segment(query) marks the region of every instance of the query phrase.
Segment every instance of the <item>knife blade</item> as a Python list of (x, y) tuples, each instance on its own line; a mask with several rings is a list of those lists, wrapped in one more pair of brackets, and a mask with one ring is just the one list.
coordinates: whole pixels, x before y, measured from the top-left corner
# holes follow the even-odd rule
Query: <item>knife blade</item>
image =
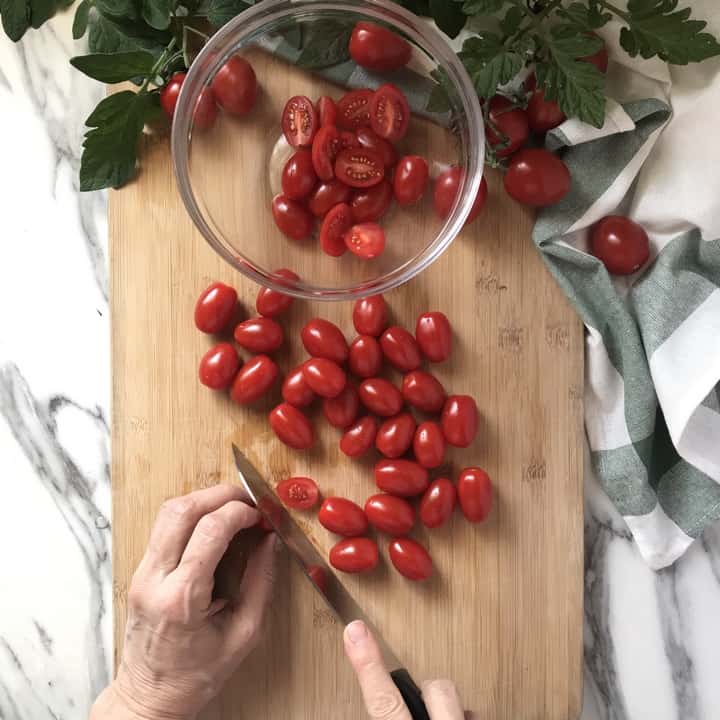
[[(239, 478), (251, 501), (287, 547), (293, 557), (333, 614), (345, 625), (355, 620), (362, 620), (377, 641), (393, 680), (408, 707), (413, 720), (430, 720), (420, 690), (388, 644), (338, 578), (330, 569), (323, 556), (293, 519), (288, 511), (278, 500), (274, 492), (262, 476), (234, 443), (233, 452)], [(319, 569), (325, 582), (316, 582), (313, 578), (314, 573), (316, 578)]]

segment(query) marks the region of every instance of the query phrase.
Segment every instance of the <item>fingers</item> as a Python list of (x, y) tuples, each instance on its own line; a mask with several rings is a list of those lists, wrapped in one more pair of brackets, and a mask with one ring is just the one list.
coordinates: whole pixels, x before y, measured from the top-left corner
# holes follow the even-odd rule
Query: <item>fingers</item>
[(423, 698), (431, 720), (464, 720), (465, 716), (457, 689), (452, 681), (443, 679), (424, 682), (422, 688)]
[(344, 633), (345, 652), (358, 678), (367, 711), (372, 720), (411, 720), (410, 714), (402, 699), (399, 691), (392, 680), (384, 664), (379, 647), (363, 622), (356, 620), (347, 626)]

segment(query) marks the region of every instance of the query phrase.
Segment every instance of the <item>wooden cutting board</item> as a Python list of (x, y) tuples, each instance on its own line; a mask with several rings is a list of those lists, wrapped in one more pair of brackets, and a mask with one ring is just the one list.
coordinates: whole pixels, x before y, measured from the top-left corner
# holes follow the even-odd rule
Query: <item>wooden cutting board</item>
[[(457, 332), (452, 361), (432, 369), (450, 391), (475, 395), (482, 413), (482, 430), (472, 448), (450, 453), (454, 471), (473, 463), (484, 467), (495, 481), (495, 508), (485, 525), (470, 526), (457, 511), (450, 525), (436, 532), (417, 529), (414, 535), (431, 549), (437, 572), (430, 582), (416, 585), (401, 578), (388, 563), (385, 538), (381, 538), (382, 566), (370, 576), (343, 580), (417, 680), (445, 676), (456, 680), (466, 707), (484, 720), (575, 720), (581, 701), (582, 579), (583, 557), (581, 415), (583, 346), (581, 324), (541, 261), (530, 239), (532, 216), (505, 196), (499, 174), (489, 173), (489, 201), (481, 216), (427, 272), (387, 296), (396, 321), (412, 329), (418, 313), (432, 308), (445, 311)], [(164, 499), (221, 482), (236, 482), (228, 439), (235, 432), (247, 451), (273, 482), (293, 474), (313, 475), (325, 494), (341, 494), (362, 503), (374, 490), (371, 459), (357, 463), (345, 458), (337, 449), (338, 434), (317, 415), (318, 449), (304, 454), (287, 450), (268, 431), (266, 416), (272, 401), (249, 411), (197, 383), (197, 362), (211, 342), (193, 327), (195, 296), (214, 279), (236, 286), (246, 316), (252, 315), (257, 288), (218, 259), (194, 228), (176, 192), (166, 138), (145, 139), (142, 171), (136, 182), (110, 197), (113, 354), (113, 541), (116, 660), (122, 649), (128, 584), (144, 550), (156, 511)], [(282, 557), (275, 598), (264, 639), (204, 717), (219, 720), (352, 720), (366, 717), (354, 679), (342, 654), (341, 631), (311, 586), (287, 557)], [(302, 359), (298, 330), (313, 315), (332, 319), (352, 338), (351, 304), (296, 303), (284, 323), (294, 351), (279, 358), (284, 371)], [(317, 544), (328, 549), (333, 539), (311, 519), (308, 530)]]

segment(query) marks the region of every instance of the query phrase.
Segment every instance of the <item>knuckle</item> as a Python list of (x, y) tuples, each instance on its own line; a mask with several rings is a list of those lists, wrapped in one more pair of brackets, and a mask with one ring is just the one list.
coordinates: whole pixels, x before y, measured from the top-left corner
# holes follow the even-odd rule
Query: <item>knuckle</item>
[(161, 512), (166, 515), (182, 520), (192, 516), (194, 514), (196, 506), (196, 502), (191, 496), (183, 496), (169, 499), (164, 502), (161, 507)]
[(453, 681), (449, 679), (442, 678), (440, 679), (430, 680), (423, 684), (423, 694), (441, 696), (448, 699), (454, 699), (457, 695), (456, 687)]
[(368, 699), (368, 711), (373, 720), (393, 720), (401, 715), (406, 708), (399, 693), (391, 690), (382, 690), (375, 693), (372, 697)]
[(211, 540), (219, 539), (225, 536), (227, 528), (226, 522), (219, 516), (215, 514), (210, 514), (202, 517), (198, 523), (197, 529), (200, 534)]
[(182, 595), (178, 593), (173, 592), (171, 593), (166, 593), (160, 597), (157, 603), (157, 609), (160, 615), (168, 622), (180, 624), (186, 622), (187, 616)]
[(240, 643), (243, 649), (247, 649), (248, 650), (256, 647), (260, 639), (260, 623), (248, 618), (243, 621), (240, 627)]

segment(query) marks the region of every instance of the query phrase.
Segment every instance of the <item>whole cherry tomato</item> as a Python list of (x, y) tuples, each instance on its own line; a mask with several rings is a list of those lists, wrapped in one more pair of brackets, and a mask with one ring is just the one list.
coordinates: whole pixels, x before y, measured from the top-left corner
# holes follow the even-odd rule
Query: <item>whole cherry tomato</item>
[(348, 573), (362, 573), (371, 571), (377, 566), (379, 557), (377, 545), (372, 539), (362, 537), (348, 538), (340, 541), (332, 547), (329, 553), (329, 560), (331, 565), (338, 570)]
[(369, 335), (360, 335), (354, 340), (350, 346), (348, 362), (351, 373), (359, 378), (370, 378), (378, 375), (382, 367), (382, 363), (383, 357), (381, 348), (376, 338)]
[(529, 136), (529, 127), (527, 113), (521, 108), (515, 107), (512, 101), (500, 95), (496, 95), (489, 102), (489, 122), (486, 128), (486, 137), (488, 142), (495, 150), (496, 155), (501, 158), (509, 156), (525, 144)]
[(340, 441), (340, 448), (343, 453), (350, 457), (358, 457), (366, 453), (373, 445), (377, 430), (377, 422), (372, 416), (364, 416), (347, 429)]
[(410, 497), (420, 495), (427, 489), (429, 482), (428, 471), (417, 463), (413, 461), (402, 459), (379, 460), (374, 467), (374, 476), (377, 487), (384, 492), (401, 497)]
[(411, 205), (421, 199), (426, 189), (429, 177), (429, 169), (426, 160), (419, 156), (412, 155), (403, 157), (398, 161), (393, 178), (394, 197), (401, 206)]
[(435, 528), (444, 524), (452, 515), (457, 499), (456, 488), (449, 479), (441, 477), (432, 482), (421, 499), (419, 510), (420, 519), (427, 528)]
[(457, 493), (461, 509), (466, 519), (472, 522), (482, 522), (488, 515), (492, 506), (492, 487), (490, 479), (485, 471), (476, 467), (471, 467), (463, 470), (460, 474), (457, 484)]
[(302, 204), (283, 195), (277, 195), (272, 202), (272, 211), (273, 217), (278, 228), (284, 235), (294, 240), (303, 240), (307, 238), (311, 235), (314, 225), (313, 216)]
[(353, 215), (350, 206), (344, 203), (340, 203), (332, 208), (325, 217), (322, 223), (320, 233), (320, 245), (322, 250), (327, 254), (333, 257), (338, 257), (343, 255), (347, 249), (344, 239), (345, 232), (352, 226), (353, 220)]
[[(591, 55), (578, 58), (595, 66), (601, 73), (606, 74), (609, 60), (607, 48), (603, 40), (603, 45), (598, 51)], [(588, 35), (601, 39), (596, 33), (588, 33)]]
[(319, 178), (325, 181), (331, 180), (334, 176), (334, 162), (337, 155), (341, 148), (339, 132), (334, 125), (321, 127), (313, 140), (311, 157), (315, 172)]
[(295, 151), (284, 167), (281, 178), (282, 191), (286, 198), (297, 200), (307, 197), (313, 190), (317, 182), (317, 176), (313, 164), (311, 152), (305, 149)]
[(379, 427), (375, 440), (376, 447), (381, 454), (389, 458), (398, 458), (405, 454), (412, 444), (417, 422), (410, 413), (402, 413), (396, 416), (386, 419)]
[(397, 154), (395, 149), (391, 142), (378, 136), (373, 130), (368, 127), (359, 127), (355, 134), (359, 145), (375, 152), (381, 157), (384, 165), (388, 169), (394, 167), (397, 162)]
[(310, 147), (319, 125), (317, 114), (312, 102), (306, 96), (294, 96), (288, 100), (283, 110), (281, 123), (284, 134), (289, 144), (294, 148), (303, 147)]
[(435, 311), (421, 314), (417, 320), (415, 334), (417, 342), (426, 358), (434, 363), (443, 362), (449, 358), (452, 350), (452, 332), (450, 324), (447, 318), (443, 313)]
[(479, 421), (477, 406), (474, 399), (467, 395), (450, 395), (446, 401), (442, 413), (441, 421), (443, 433), (447, 442), (456, 447), (468, 447), (473, 441), (477, 433)]
[(331, 97), (327, 96), (323, 96), (318, 99), (317, 108), (316, 108), (321, 127), (332, 126), (336, 125), (337, 115), (337, 109), (335, 103)]
[(362, 298), (355, 302), (353, 310), (353, 323), (357, 332), (361, 335), (368, 335), (376, 337), (380, 336), (388, 324), (388, 313), (386, 303), (382, 295), (375, 295)]
[(321, 525), (333, 533), (347, 537), (353, 537), (360, 536), (367, 532), (368, 526), (368, 520), (362, 508), (349, 499), (337, 497), (329, 497), (323, 501), (318, 514), (318, 519)]
[(385, 169), (379, 154), (364, 148), (348, 148), (340, 151), (335, 161), (334, 171), (337, 178), (349, 186), (356, 188), (366, 188), (376, 185), (381, 182), (385, 174)]
[(345, 234), (344, 238), (347, 248), (354, 254), (363, 259), (373, 259), (381, 255), (385, 247), (385, 234), (383, 229), (378, 224), (371, 222), (354, 224)]
[(323, 217), (336, 205), (340, 203), (347, 203), (351, 197), (352, 191), (347, 185), (335, 179), (329, 181), (320, 183), (309, 197), (308, 202), (308, 208), (315, 217)]
[(392, 186), (387, 179), (383, 179), (379, 184), (369, 188), (355, 190), (352, 195), (350, 202), (353, 218), (355, 223), (376, 222), (385, 214), (392, 204), (393, 196), (393, 191)]
[(367, 499), (364, 510), (369, 522), (377, 529), (392, 536), (400, 536), (408, 534), (414, 525), (415, 519), (415, 511), (408, 501), (392, 495), (384, 494), (376, 494)]
[(173, 118), (181, 88), (186, 76), (186, 72), (175, 72), (168, 80), (160, 92), (160, 103), (163, 110), (169, 118)]
[[(436, 213), (443, 220), (449, 216), (456, 199), (463, 174), (463, 169), (453, 166), (439, 175), (435, 182), (433, 200)], [(486, 202), (488, 192), (486, 178), (482, 177), (479, 189), (465, 224), (466, 225), (472, 222), (478, 217)]]
[(412, 55), (412, 48), (409, 43), (387, 28), (370, 22), (358, 22), (352, 32), (349, 45), (349, 51), (353, 60), (362, 67), (377, 72), (386, 72), (399, 69), (408, 63)]
[(308, 567), (307, 568), (307, 574), (319, 590), (325, 595), (327, 595), (329, 585), (328, 584), (328, 575), (324, 567), (313, 565)]
[(218, 70), (211, 84), (217, 102), (223, 109), (232, 114), (241, 116), (247, 114), (254, 105), (257, 93), (257, 84), (255, 72), (250, 64), (243, 58), (236, 55), (232, 57)]
[[(287, 311), (293, 303), (293, 298), (278, 291), (267, 288), (260, 289), (256, 298), (256, 309), (259, 314), (265, 317), (276, 317)], [(275, 270), (273, 275), (283, 278), (296, 281), (299, 280), (299, 276), (290, 270), (286, 269)]]
[(545, 149), (525, 149), (518, 152), (512, 159), (504, 179), (505, 188), (508, 194), (520, 203), (536, 207), (544, 207), (558, 202), (569, 192), (571, 185), (571, 179), (569, 171), (563, 161)]
[(267, 393), (275, 382), (279, 374), (279, 370), (276, 364), (268, 357), (264, 355), (258, 355), (247, 361), (240, 369), (236, 376), (231, 389), (231, 399), (240, 404), (246, 404), (254, 402)]
[(277, 322), (269, 318), (257, 317), (242, 322), (235, 327), (234, 338), (240, 346), (251, 352), (263, 354), (273, 352), (279, 349), (283, 343), (283, 329)]
[(359, 398), (356, 387), (348, 382), (340, 394), (333, 398), (325, 398), (322, 404), (323, 412), (330, 425), (342, 429), (348, 428), (355, 420), (358, 414), (360, 405)]
[(307, 477), (292, 477), (282, 480), (277, 484), (276, 489), (277, 494), (281, 501), (287, 506), (294, 509), (308, 510), (314, 507), (318, 501), (319, 497), (319, 491), (316, 483), (311, 479)]
[(380, 137), (393, 142), (401, 140), (405, 135), (409, 126), (410, 114), (409, 106), (404, 94), (395, 86), (391, 84), (384, 84), (378, 88), (371, 98), (369, 110), (371, 128)]
[(271, 427), (279, 439), (288, 446), (300, 450), (309, 449), (314, 444), (315, 436), (313, 427), (309, 419), (299, 410), (293, 406), (286, 403), (282, 403), (274, 408), (269, 414), (269, 420)]
[(201, 383), (209, 388), (217, 390), (227, 388), (232, 382), (239, 368), (240, 362), (237, 351), (231, 343), (221, 343), (209, 349), (201, 359), (199, 367), (199, 378)]
[(315, 394), (305, 381), (301, 365), (291, 371), (286, 377), (282, 386), (282, 397), (289, 404), (299, 408), (305, 407), (311, 404), (315, 398)]
[(399, 326), (392, 326), (383, 332), (380, 338), (380, 345), (384, 355), (393, 366), (402, 372), (408, 372), (417, 369), (421, 362), (420, 349), (417, 342), (410, 332)]
[(346, 385), (347, 379), (345, 373), (337, 363), (322, 357), (314, 357), (304, 363), (303, 368), (303, 376), (308, 386), (318, 395), (324, 398), (335, 398), (342, 392)]
[(370, 122), (369, 109), (371, 100), (373, 95), (373, 91), (368, 89), (360, 89), (346, 93), (337, 104), (338, 115), (337, 120), (338, 126), (346, 130), (357, 130), (358, 127), (369, 126)]
[(359, 391), (360, 400), (369, 411), (383, 417), (389, 417), (399, 413), (403, 404), (403, 398), (398, 389), (389, 381), (383, 378), (371, 378), (365, 380), (360, 384)]
[(206, 288), (199, 297), (196, 303), (194, 314), (194, 318), (197, 329), (205, 333), (212, 334), (221, 333), (233, 318), (237, 304), (237, 293), (234, 288), (219, 282), (215, 282)]
[[(206, 87), (201, 92), (198, 98), (193, 118), (194, 127), (201, 130), (209, 129), (215, 122), (217, 115), (217, 109), (214, 92), (211, 87)], [(167, 116), (172, 119), (182, 85), (186, 76), (185, 72), (177, 72), (171, 76), (166, 84), (162, 89), (160, 95), (160, 104)]]
[(394, 566), (402, 576), (414, 581), (422, 581), (427, 579), (432, 575), (433, 567), (432, 559), (426, 549), (414, 540), (407, 538), (396, 538), (389, 544), (389, 556)]
[(433, 469), (439, 467), (444, 461), (446, 446), (445, 439), (441, 427), (435, 422), (427, 421), (422, 423), (418, 426), (413, 439), (413, 451), (416, 459), (419, 464), (426, 468)]
[(628, 275), (635, 272), (646, 263), (649, 257), (649, 240), (646, 232), (643, 227), (628, 218), (623, 216), (611, 215), (603, 218), (592, 228), (590, 240), (590, 247), (592, 254), (602, 261), (610, 273), (617, 275)]
[(437, 413), (441, 411), (445, 403), (446, 393), (441, 383), (431, 374), (421, 370), (416, 370), (404, 375), (401, 389), (402, 395), (406, 402), (417, 409), (427, 413)]
[(541, 134), (556, 127), (565, 121), (566, 117), (555, 100), (545, 100), (544, 89), (536, 89), (529, 98), (527, 109), (527, 116), (530, 129), (535, 133)]
[(319, 318), (313, 318), (302, 328), (301, 337), (304, 347), (311, 356), (325, 358), (340, 364), (344, 363), (348, 356), (349, 350), (347, 342), (340, 329), (329, 321)]

